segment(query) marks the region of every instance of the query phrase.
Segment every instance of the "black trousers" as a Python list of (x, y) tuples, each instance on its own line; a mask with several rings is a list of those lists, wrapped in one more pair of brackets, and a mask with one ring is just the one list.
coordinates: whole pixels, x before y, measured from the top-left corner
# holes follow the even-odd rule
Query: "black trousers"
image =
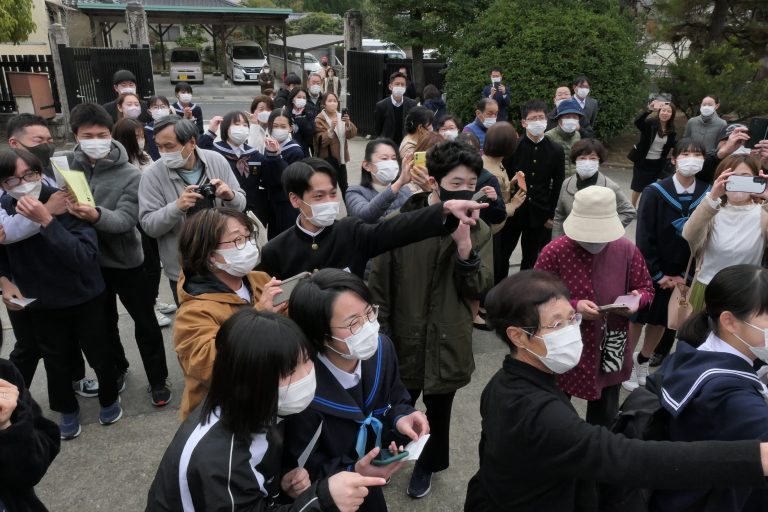
[(587, 407), (586, 422), (595, 425), (599, 425), (609, 427), (612, 423), (618, 413), (620, 384), (607, 387), (602, 389), (601, 399), (589, 401)]
[(159, 287), (162, 275), (161, 268), (161, 262), (159, 252), (158, 244), (157, 240), (148, 236), (139, 228), (141, 235), (142, 246), (144, 257), (142, 267), (147, 278), (147, 290), (151, 297), (153, 305), (159, 294)]
[(173, 298), (176, 305), (179, 306), (180, 304), (179, 302), (177, 289), (178, 281), (169, 279), (169, 285), (171, 289)]
[[(522, 252), (522, 258), (520, 270), (525, 270), (533, 267), (542, 248), (551, 240), (551, 230), (546, 229), (543, 225), (536, 227), (531, 227), (529, 216), (520, 211), (520, 215), (515, 215), (509, 218), (504, 226), (495, 236), (500, 238), (500, 246), (497, 259), (495, 252), (494, 269), (494, 278), (497, 283), (508, 275), (509, 260), (519, 241), (521, 242)], [(506, 262), (506, 272), (500, 267)], [(499, 260), (497, 268), (495, 262)], [(499, 275), (495, 274), (498, 268)]]
[[(9, 358), (21, 373), (27, 388), (31, 386), (32, 381), (42, 355), (36, 336), (33, 317), (27, 309), (15, 311), (9, 309), (8, 313), (14, 333), (16, 342)], [(71, 381), (81, 380), (85, 375), (85, 363), (77, 339), (63, 342), (72, 348), (69, 358), (69, 367), (71, 371)], [(63, 337), (64, 333), (58, 336)]]
[(77, 348), (72, 340), (78, 340), (99, 381), (99, 402), (103, 408), (116, 402), (118, 397), (117, 377), (111, 345), (106, 339), (106, 333), (104, 321), (104, 294), (80, 305), (51, 310), (29, 310), (46, 370), (48, 381), (48, 394), (51, 410), (63, 413), (73, 413), (79, 408), (72, 386), (71, 352)]
[[(455, 391), (447, 394), (434, 394), (424, 395), (423, 400), (426, 406), (426, 414), (430, 427), (430, 437), (417, 462), (420, 467), (428, 471), (437, 472), (449, 468), (450, 432), (450, 426), (452, 405), (455, 395)], [(417, 389), (408, 389), (411, 399), (411, 405), (414, 406), (422, 391)]]
[(131, 269), (115, 269), (105, 268), (101, 269), (106, 285), (104, 308), (105, 325), (108, 340), (115, 358), (117, 372), (127, 371), (129, 365), (119, 335), (118, 322), (117, 297), (119, 297), (135, 324), (135, 338), (149, 383), (153, 385), (164, 383), (168, 374), (162, 334), (154, 312), (154, 298), (148, 290), (149, 282), (142, 266)]

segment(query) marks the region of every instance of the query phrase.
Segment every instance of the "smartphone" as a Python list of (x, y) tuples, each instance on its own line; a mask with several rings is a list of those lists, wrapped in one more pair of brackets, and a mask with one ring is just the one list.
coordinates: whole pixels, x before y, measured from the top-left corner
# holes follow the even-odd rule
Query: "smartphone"
[(735, 192), (744, 192), (756, 194), (762, 194), (766, 189), (766, 178), (759, 176), (730, 176), (726, 184), (726, 191)]
[(415, 152), (413, 155), (413, 165), (427, 166), (426, 165), (426, 154), (425, 150), (420, 152)]
[(614, 303), (602, 306), (600, 306), (597, 308), (599, 312), (621, 309), (630, 309), (634, 307), (639, 307), (640, 301), (640, 295), (623, 295), (618, 297), (617, 297)]
[(300, 280), (311, 275), (311, 272), (303, 272), (299, 274), (282, 281), (280, 287), (282, 291), (273, 298), (273, 305), (276, 306), (288, 301), (293, 291)]
[(491, 201), (485, 193), (481, 190), (474, 194), (474, 195), (471, 200), (474, 201), (481, 203), (491, 204)]
[(755, 145), (762, 140), (768, 139), (768, 117), (758, 117), (750, 120), (748, 131), (750, 138), (745, 144), (745, 148), (754, 148)]
[(392, 455), (387, 452), (388, 457), (381, 457), (385, 454), (385, 450), (381, 450), (379, 456), (372, 460), (372, 464), (375, 466), (385, 466), (398, 461), (405, 459), (410, 454), (407, 450), (399, 453), (396, 455)]
[(342, 108), (341, 113), (342, 116), (344, 116), (348, 115), (348, 109), (346, 108)]

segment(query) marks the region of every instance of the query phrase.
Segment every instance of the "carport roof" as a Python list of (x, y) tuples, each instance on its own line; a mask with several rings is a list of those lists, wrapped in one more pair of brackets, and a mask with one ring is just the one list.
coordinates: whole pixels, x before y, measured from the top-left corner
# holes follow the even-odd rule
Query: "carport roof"
[(310, 34), (302, 34), (291, 36), (286, 38), (286, 46), (293, 49), (307, 51), (332, 45), (344, 42), (344, 35)]
[[(172, 24), (176, 25), (191, 24), (220, 25), (273, 25), (280, 24), (285, 21), (292, 10), (280, 8), (262, 8), (240, 7), (224, 0), (145, 0), (144, 7), (149, 24)], [(126, 3), (115, 4), (102, 2), (95, 0), (79, 0), (76, 7), (96, 22), (125, 22)]]

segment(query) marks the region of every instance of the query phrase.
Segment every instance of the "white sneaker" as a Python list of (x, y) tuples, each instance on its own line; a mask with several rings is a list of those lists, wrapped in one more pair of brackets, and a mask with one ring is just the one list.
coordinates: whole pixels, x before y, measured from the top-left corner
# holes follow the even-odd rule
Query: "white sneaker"
[(626, 391), (631, 392), (639, 387), (637, 375), (637, 364), (635, 363), (632, 368), (630, 378), (622, 383), (622, 386)]
[(170, 318), (169, 318), (159, 311), (155, 309), (155, 313), (158, 324), (160, 327), (164, 327), (168, 326), (172, 323)]
[(177, 310), (177, 306), (174, 304), (165, 303), (157, 301), (155, 303), (155, 309), (163, 314), (169, 314), (174, 312)]

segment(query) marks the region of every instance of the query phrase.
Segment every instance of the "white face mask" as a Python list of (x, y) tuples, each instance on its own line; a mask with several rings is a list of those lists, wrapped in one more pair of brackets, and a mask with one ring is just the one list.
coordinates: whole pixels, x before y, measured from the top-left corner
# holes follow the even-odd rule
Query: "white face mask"
[(322, 202), (324, 203), (309, 204), (305, 202), (305, 204), (311, 208), (312, 216), (307, 218), (307, 220), (317, 227), (326, 227), (332, 225), (335, 221), (340, 209), (340, 203), (337, 201)]
[(579, 120), (575, 119), (563, 119), (560, 125), (562, 130), (567, 133), (572, 133), (576, 131), (580, 125)]
[(154, 121), (158, 121), (160, 119), (169, 115), (170, 115), (170, 109), (164, 107), (162, 108), (156, 109), (152, 111), (152, 117)]
[(575, 165), (576, 172), (581, 179), (586, 179), (591, 177), (598, 172), (599, 166), (599, 161), (595, 160), (576, 160)]
[(249, 126), (242, 126), (234, 125), (230, 127), (228, 132), (229, 134), (229, 140), (237, 146), (242, 145), (247, 139), (249, 135), (250, 131)]
[(557, 331), (540, 336), (534, 335), (543, 341), (547, 350), (547, 356), (540, 356), (527, 349), (532, 354), (537, 358), (548, 368), (556, 374), (562, 374), (577, 366), (581, 357), (583, 346), (580, 329), (578, 325), (570, 325)]
[(751, 149), (747, 148), (743, 146), (741, 146), (733, 152), (732, 155), (747, 155), (751, 154)]
[(590, 89), (581, 87), (582, 88), (577, 88), (577, 94), (582, 100), (587, 98), (590, 92)]
[(260, 252), (257, 246), (256, 246), (249, 239), (243, 249), (231, 248), (218, 250), (215, 252), (224, 258), (225, 263), (218, 262), (214, 262), (215, 267), (235, 277), (243, 277), (257, 266), (259, 262)]
[(694, 176), (697, 173), (702, 169), (704, 162), (704, 158), (690, 157), (686, 157), (682, 158), (677, 158), (677, 169), (683, 176), (688, 177)]
[(387, 160), (376, 162), (375, 165), (377, 170), (375, 174), (376, 177), (381, 183), (388, 184), (395, 180), (399, 172), (399, 166), (397, 160)]
[(501, 82), (501, 77), (491, 77), (492, 83), (496, 84)]
[(314, 96), (318, 96), (321, 93), (322, 89), (320, 85), (311, 85), (309, 89), (310, 93)]
[(134, 118), (132, 119), (138, 118), (141, 113), (141, 107), (139, 106), (128, 106), (123, 109), (123, 113), (124, 117), (129, 118)]
[(162, 153), (159, 154), (164, 164), (170, 169), (183, 169), (186, 165), (192, 153), (191, 151), (187, 157), (183, 157), (182, 150), (177, 151)]
[(595, 255), (600, 253), (609, 243), (598, 243), (580, 242), (579, 240), (578, 244), (584, 249), (591, 254)]
[(715, 107), (710, 105), (701, 105), (700, 108), (700, 112), (702, 116), (708, 117), (712, 115), (715, 111)]
[(747, 200), (751, 198), (751, 194), (744, 192), (726, 192), (726, 195), (730, 204), (746, 202)]
[(259, 122), (263, 124), (267, 124), (268, 121), (270, 116), (271, 111), (262, 111), (257, 114), (257, 118)]
[(281, 129), (277, 128), (279, 129), (273, 129), (271, 135), (275, 139), (280, 142), (283, 142), (288, 139), (288, 138), (290, 134), (289, 130)]
[(283, 417), (300, 413), (308, 407), (314, 398), (316, 386), (316, 380), (314, 366), (310, 371), (307, 376), (286, 386), (281, 386), (278, 390), (278, 408), (277, 412), (278, 416)]
[(457, 138), (459, 133), (458, 130), (447, 130), (443, 132), (442, 131), (442, 135), (446, 140), (450, 141), (454, 141)]
[(768, 362), (768, 328), (763, 328), (759, 327), (747, 322), (742, 322), (747, 325), (757, 330), (763, 331), (764, 335), (764, 346), (756, 347), (749, 344), (736, 334), (732, 333), (738, 340), (745, 344), (754, 355), (759, 359), (765, 362)]
[(190, 103), (192, 99), (192, 94), (190, 93), (180, 93), (178, 97), (179, 97), (179, 100), (183, 103)]
[(145, 139), (143, 138), (137, 140), (139, 148), (139, 149), (143, 151), (145, 147)]
[(362, 329), (356, 334), (344, 339), (333, 337), (336, 341), (341, 341), (347, 344), (349, 350), (349, 354), (340, 352), (327, 345), (329, 349), (336, 353), (345, 360), (367, 360), (375, 354), (378, 347), (379, 324), (377, 320), (373, 322), (366, 321)]
[(136, 88), (134, 87), (124, 87), (119, 89), (120, 94), (135, 94), (136, 92)]
[(547, 121), (531, 121), (527, 123), (526, 129), (532, 136), (537, 137), (543, 135), (546, 130)]
[(492, 126), (496, 123), (496, 118), (494, 117), (488, 117), (483, 120), (483, 124), (486, 128), (490, 128)]
[(42, 188), (42, 180), (37, 180), (33, 182), (24, 182), (10, 190), (6, 191), (7, 194), (17, 200), (24, 196), (30, 196), (35, 199), (38, 199)]
[(294, 100), (294, 104), (297, 109), (303, 109), (306, 105), (307, 104), (307, 100), (303, 98), (297, 98)]
[(397, 98), (402, 98), (406, 90), (406, 88), (401, 86), (394, 86), (392, 90), (392, 95)]
[(81, 150), (90, 158), (94, 160), (104, 159), (110, 152), (112, 145), (112, 138), (106, 139), (91, 139), (79, 140), (78, 143)]

